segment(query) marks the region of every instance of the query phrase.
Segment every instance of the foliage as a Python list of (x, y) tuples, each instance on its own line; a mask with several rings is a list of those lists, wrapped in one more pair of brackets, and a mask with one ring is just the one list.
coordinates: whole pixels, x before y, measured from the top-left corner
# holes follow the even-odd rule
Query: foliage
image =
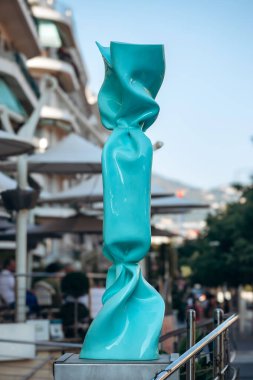
[(225, 209), (218, 212), (214, 215), (208, 215), (206, 228), (197, 240), (186, 241), (179, 251), (180, 265), (190, 265), (192, 272), (191, 278), (193, 282), (209, 286), (217, 286), (225, 283), (231, 286), (237, 286), (241, 284), (252, 284), (253, 280), (253, 186), (241, 188), (242, 194), (239, 201), (227, 205)]

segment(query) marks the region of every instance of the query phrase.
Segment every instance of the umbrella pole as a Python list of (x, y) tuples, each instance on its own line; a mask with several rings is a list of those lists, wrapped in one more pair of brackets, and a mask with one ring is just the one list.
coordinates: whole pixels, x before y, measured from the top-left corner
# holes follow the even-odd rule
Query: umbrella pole
[[(16, 245), (16, 275), (17, 273), (16, 282), (16, 322), (24, 322), (26, 319), (26, 288), (27, 286), (25, 273), (27, 272), (27, 231), (28, 209), (22, 209), (17, 212), (17, 222)], [(42, 94), (38, 102), (38, 103), (30, 117), (20, 130), (19, 136), (31, 139), (35, 131), (42, 107), (47, 103), (49, 96), (56, 87), (56, 79), (46, 76), (42, 81), (41, 92)], [(25, 189), (28, 187), (27, 180), (28, 165), (27, 160), (27, 156), (23, 155), (18, 158), (17, 173), (18, 171), (18, 187), (21, 189)]]
[[(26, 319), (26, 277), (25, 275), (27, 271), (27, 229), (28, 209), (22, 209), (17, 212), (16, 247), (16, 311), (15, 309), (16, 322), (24, 322)], [(27, 159), (25, 155), (19, 157), (18, 162), (18, 187), (22, 189), (27, 189)]]

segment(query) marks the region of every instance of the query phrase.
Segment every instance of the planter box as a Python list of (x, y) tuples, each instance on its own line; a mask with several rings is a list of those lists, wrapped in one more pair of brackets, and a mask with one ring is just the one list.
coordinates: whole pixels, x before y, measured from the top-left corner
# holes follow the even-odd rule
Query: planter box
[[(35, 329), (34, 325), (30, 325), (26, 323), (13, 323), (9, 324), (0, 324), (0, 339), (8, 340), (23, 341), (35, 341)], [(36, 351), (34, 346), (36, 345), (32, 344), (14, 343), (0, 342), (0, 361), (12, 360), (27, 359), (31, 359), (35, 358)]]
[(46, 320), (42, 319), (40, 320), (29, 320), (26, 322), (29, 326), (30, 325), (34, 326), (35, 330), (35, 340), (38, 341), (48, 341), (49, 339), (49, 324), (50, 326), (49, 320)]

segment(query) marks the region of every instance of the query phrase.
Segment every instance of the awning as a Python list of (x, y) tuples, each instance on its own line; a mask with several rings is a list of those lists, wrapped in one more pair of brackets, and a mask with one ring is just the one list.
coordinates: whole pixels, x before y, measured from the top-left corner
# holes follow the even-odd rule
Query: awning
[[(99, 202), (103, 201), (103, 190), (102, 175), (94, 175), (83, 181), (77, 185), (70, 188), (63, 192), (56, 194), (49, 195), (48, 193), (41, 196), (39, 203), (65, 203), (70, 202), (74, 203), (83, 202)], [(152, 179), (151, 186), (151, 196), (152, 198), (173, 196), (173, 193), (169, 193), (159, 186)]]
[[(78, 215), (68, 218), (53, 218), (49, 223), (38, 225), (32, 225), (28, 226), (27, 234), (29, 242), (30, 237), (33, 241), (36, 240), (40, 240), (46, 238), (54, 238), (59, 237), (64, 234), (73, 234), (77, 233), (90, 234), (101, 234), (102, 228), (102, 220), (93, 217), (89, 217), (82, 215)], [(12, 228), (0, 234), (0, 241), (6, 241), (4, 240), (10, 241), (15, 240), (16, 236), (16, 228)]]
[(164, 198), (152, 199), (151, 204), (151, 214), (155, 214), (186, 213), (193, 210), (200, 209), (206, 209), (210, 207), (208, 204), (201, 202), (175, 197), (171, 197), (167, 198)]
[[(183, 214), (198, 209), (206, 209), (210, 207), (209, 205), (201, 202), (185, 199), (174, 197), (151, 198), (151, 215), (160, 214)], [(103, 202), (99, 202), (92, 205), (93, 209), (97, 211), (103, 212)]]
[(151, 226), (151, 236), (154, 237), (168, 237), (170, 238), (179, 236), (179, 235), (171, 231), (165, 230), (163, 229), (159, 229), (154, 226)]
[[(33, 155), (28, 158), (28, 171), (35, 173), (71, 175), (79, 173), (101, 173), (101, 149), (86, 140), (77, 134), (70, 134), (45, 152)], [(5, 171), (16, 171), (16, 163), (9, 162), (0, 165), (0, 167)]]
[(17, 187), (17, 182), (15, 180), (8, 176), (0, 172), (0, 194), (3, 191), (7, 190), (14, 189)]
[(0, 216), (0, 231), (8, 230), (13, 228), (14, 227), (14, 223), (11, 222), (8, 217), (4, 217)]
[[(23, 138), (21, 138), (16, 135), (2, 131), (0, 131), (0, 158), (3, 159), (9, 156), (13, 156), (31, 152), (34, 150), (34, 147), (30, 142)], [(14, 163), (15, 168), (16, 167), (16, 163)]]
[[(27, 232), (28, 236), (28, 242), (30, 238), (32, 241), (36, 240), (40, 240), (46, 238), (55, 238), (59, 237), (64, 234), (96, 234), (101, 235), (103, 230), (103, 221), (100, 219), (80, 214), (74, 216), (69, 218), (52, 218), (50, 222), (46, 222), (45, 224), (35, 225), (30, 225)], [(16, 234), (16, 228), (12, 228), (0, 233), (0, 241), (10, 241), (15, 240)], [(158, 236), (173, 237), (177, 235), (172, 232), (166, 230), (162, 230), (155, 227), (151, 225), (151, 236)]]

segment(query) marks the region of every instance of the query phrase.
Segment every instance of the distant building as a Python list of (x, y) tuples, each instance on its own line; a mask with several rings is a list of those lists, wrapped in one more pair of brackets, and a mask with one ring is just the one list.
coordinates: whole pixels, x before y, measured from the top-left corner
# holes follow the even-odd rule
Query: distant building
[[(18, 133), (29, 119), (33, 111), (40, 108), (40, 102), (43, 102), (33, 138), (38, 152), (42, 152), (56, 144), (70, 133), (77, 133), (94, 144), (102, 146), (105, 140), (106, 133), (100, 124), (95, 97), (88, 88), (88, 76), (86, 68), (80, 53), (74, 30), (71, 10), (61, 6), (53, 1), (33, 0), (0, 0), (0, 128), (11, 133)], [(37, 174), (31, 176), (42, 188), (46, 192), (56, 193), (66, 189), (80, 181), (84, 177), (80, 175), (66, 176)], [(71, 251), (76, 239), (72, 236), (65, 236), (63, 240), (48, 240), (46, 246), (46, 250), (56, 257), (59, 253), (63, 253), (64, 247), (68, 246)], [(34, 222), (37, 216), (53, 214), (66, 215), (68, 210), (64, 213), (64, 207), (44, 206), (31, 211), (30, 220)], [(51, 80), (57, 85), (53, 91), (48, 91), (48, 84)], [(52, 213), (52, 207), (56, 210)]]

